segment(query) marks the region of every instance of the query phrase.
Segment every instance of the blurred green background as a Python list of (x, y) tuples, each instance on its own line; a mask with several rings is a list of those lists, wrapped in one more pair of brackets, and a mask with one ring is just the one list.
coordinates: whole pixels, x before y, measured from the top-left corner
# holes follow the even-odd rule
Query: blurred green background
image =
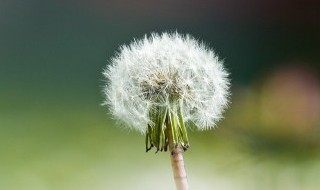
[(232, 85), (232, 104), (216, 129), (204, 132), (189, 130), (191, 147), (184, 155), (191, 189), (208, 190), (216, 189), (223, 190), (319, 190), (320, 183), (320, 4), (313, 0), (299, 1), (282, 0), (257, 1), (187, 0), (139, 0), (135, 1), (123, 0), (98, 1), (50, 0), (46, 1), (36, 0), (0, 0), (0, 190), (117, 190), (126, 189), (149, 190), (174, 189), (169, 157), (166, 153), (145, 153), (144, 137), (138, 133), (118, 126), (110, 117), (106, 108), (102, 107), (103, 95), (101, 88), (104, 84), (101, 72), (120, 45), (129, 43), (133, 38), (140, 38), (151, 32), (176, 31), (190, 34), (205, 42), (217, 52), (231, 73)]

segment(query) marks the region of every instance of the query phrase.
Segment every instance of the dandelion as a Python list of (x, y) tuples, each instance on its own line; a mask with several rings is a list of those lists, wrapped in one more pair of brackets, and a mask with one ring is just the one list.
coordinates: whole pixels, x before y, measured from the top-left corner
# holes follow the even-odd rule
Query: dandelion
[(228, 73), (224, 69), (223, 64), (218, 58), (213, 51), (189, 35), (181, 35), (178, 33), (165, 33), (161, 34), (153, 34), (142, 39), (133, 41), (129, 46), (125, 45), (121, 47), (119, 52), (111, 61), (103, 73), (107, 80), (107, 84), (104, 90), (106, 98), (104, 104), (108, 106), (114, 117), (129, 127), (137, 130), (145, 135), (146, 150), (147, 152), (155, 146), (156, 152), (169, 150), (171, 153), (172, 166), (177, 189), (182, 190), (188, 189), (186, 174), (183, 161), (182, 152), (189, 148), (189, 142), (187, 134), (187, 127), (193, 125), (202, 130), (213, 128), (218, 120), (222, 118), (222, 114), (228, 103), (229, 87)]

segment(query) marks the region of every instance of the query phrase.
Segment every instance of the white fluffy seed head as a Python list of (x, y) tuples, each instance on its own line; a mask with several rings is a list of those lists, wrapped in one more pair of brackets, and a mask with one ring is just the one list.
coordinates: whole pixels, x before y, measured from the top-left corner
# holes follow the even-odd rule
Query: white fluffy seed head
[(169, 107), (172, 106), (170, 102), (172, 98), (178, 99), (182, 100), (182, 109), (185, 122), (192, 122), (201, 130), (212, 128), (218, 120), (222, 118), (222, 114), (228, 103), (229, 89), (229, 85), (228, 74), (224, 68), (222, 63), (218, 58), (213, 51), (189, 35), (184, 36), (177, 33), (164, 33), (160, 35), (154, 34), (147, 36), (140, 40), (136, 40), (128, 46), (125, 45), (121, 47), (119, 53), (111, 59), (111, 63), (107, 67), (103, 73), (107, 80), (104, 90), (106, 97), (104, 104), (108, 105), (113, 116), (123, 122), (127, 126), (134, 128), (145, 134), (147, 125), (152, 123), (148, 116), (149, 110), (156, 105)]

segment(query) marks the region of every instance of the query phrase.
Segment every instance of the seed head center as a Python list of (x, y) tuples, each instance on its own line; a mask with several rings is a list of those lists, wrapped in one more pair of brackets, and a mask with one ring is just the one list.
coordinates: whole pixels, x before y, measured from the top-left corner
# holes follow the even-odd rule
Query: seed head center
[(157, 100), (160, 98), (169, 98), (167, 97), (181, 98), (183, 93), (183, 87), (182, 89), (181, 79), (178, 74), (177, 72), (168, 72), (158, 71), (147, 75), (147, 76), (145, 80), (144, 80), (140, 83), (141, 89), (145, 98), (149, 100)]

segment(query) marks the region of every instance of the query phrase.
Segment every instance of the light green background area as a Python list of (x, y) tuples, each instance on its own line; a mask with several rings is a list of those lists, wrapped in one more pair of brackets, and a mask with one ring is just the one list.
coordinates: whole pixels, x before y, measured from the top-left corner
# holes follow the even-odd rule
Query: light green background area
[[(63, 104), (50, 105), (56, 111), (49, 111), (35, 105), (32, 109), (22, 108), (18, 111), (1, 111), (1, 144), (0, 148), (1, 152), (0, 188), (14, 190), (41, 190), (98, 189), (174, 189), (168, 153), (144, 153), (144, 137), (133, 131), (118, 127), (106, 115), (101, 107), (80, 106), (68, 107)], [(227, 134), (220, 132), (223, 125), (216, 130), (207, 132), (190, 131), (191, 148), (184, 155), (189, 180), (191, 188), (209, 189), (318, 189), (320, 165), (318, 156), (311, 155), (304, 159), (298, 159), (287, 156), (279, 156), (272, 154), (262, 154), (263, 150), (253, 153), (241, 142), (233, 141)]]

